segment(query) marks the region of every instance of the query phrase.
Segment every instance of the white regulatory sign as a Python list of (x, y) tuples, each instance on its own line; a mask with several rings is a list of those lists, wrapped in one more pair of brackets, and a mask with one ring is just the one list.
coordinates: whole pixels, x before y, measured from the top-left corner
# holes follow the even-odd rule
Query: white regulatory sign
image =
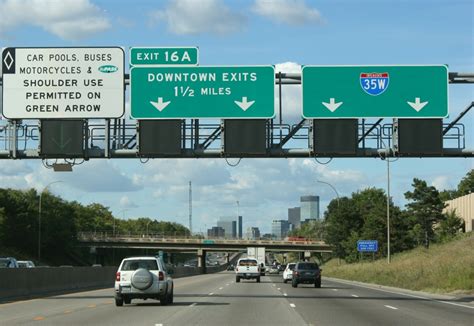
[(3, 84), (3, 116), (9, 119), (36, 119), (99, 118), (120, 118), (124, 112), (124, 52), (122, 48), (116, 47), (98, 48), (88, 47), (78, 48), (4, 48), (2, 54)]

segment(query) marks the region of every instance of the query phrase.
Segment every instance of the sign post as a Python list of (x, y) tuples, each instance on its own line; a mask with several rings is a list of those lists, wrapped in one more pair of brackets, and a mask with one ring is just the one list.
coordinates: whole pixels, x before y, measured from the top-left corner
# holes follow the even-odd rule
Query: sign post
[(182, 119), (187, 118), (266, 119), (271, 118), (275, 115), (274, 100), (274, 66), (201, 66), (197, 67), (132, 67), (131, 72), (131, 116), (136, 119)]
[(425, 66), (305, 66), (302, 70), (303, 118), (354, 118), (377, 117), (412, 118), (442, 118), (448, 116), (448, 68), (444, 65), (429, 65)]
[(67, 119), (90, 118), (118, 118), (122, 116), (124, 111), (124, 53), (122, 48), (117, 47), (97, 48), (80, 47), (78, 48), (5, 48), (2, 53), (3, 83), (3, 115), (10, 119)]

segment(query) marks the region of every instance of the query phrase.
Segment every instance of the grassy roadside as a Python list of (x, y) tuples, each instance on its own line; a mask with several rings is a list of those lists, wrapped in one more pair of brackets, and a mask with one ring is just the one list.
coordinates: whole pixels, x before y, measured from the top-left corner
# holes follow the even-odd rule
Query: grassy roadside
[(421, 291), (436, 293), (455, 293), (474, 294), (474, 234), (470, 232), (462, 237), (449, 243), (432, 245), (428, 250), (422, 247), (394, 255), (390, 266), (385, 259), (372, 262), (368, 262), (352, 264), (340, 263), (334, 258), (323, 266), (323, 275), (339, 278)]

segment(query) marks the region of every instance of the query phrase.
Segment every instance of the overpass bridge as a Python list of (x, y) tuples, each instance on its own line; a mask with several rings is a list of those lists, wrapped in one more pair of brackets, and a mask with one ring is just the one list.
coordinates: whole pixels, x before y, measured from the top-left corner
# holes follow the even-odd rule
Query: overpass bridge
[(282, 240), (256, 240), (234, 239), (200, 239), (189, 237), (175, 237), (163, 236), (159, 234), (123, 235), (117, 234), (115, 235), (108, 233), (83, 232), (78, 234), (78, 242), (82, 246), (101, 248), (117, 248), (140, 249), (156, 249), (168, 251), (190, 252), (201, 251), (221, 251), (230, 252), (235, 251), (240, 252), (245, 251), (249, 247), (265, 247), (266, 251), (281, 252), (332, 252), (331, 246), (322, 241), (309, 239), (288, 241)]

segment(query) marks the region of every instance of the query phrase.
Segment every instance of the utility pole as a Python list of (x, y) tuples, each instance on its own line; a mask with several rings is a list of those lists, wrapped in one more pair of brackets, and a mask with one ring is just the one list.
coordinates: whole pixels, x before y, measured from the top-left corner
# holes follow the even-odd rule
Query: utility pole
[(189, 215), (189, 225), (190, 235), (192, 235), (192, 183), (193, 182), (189, 181)]

